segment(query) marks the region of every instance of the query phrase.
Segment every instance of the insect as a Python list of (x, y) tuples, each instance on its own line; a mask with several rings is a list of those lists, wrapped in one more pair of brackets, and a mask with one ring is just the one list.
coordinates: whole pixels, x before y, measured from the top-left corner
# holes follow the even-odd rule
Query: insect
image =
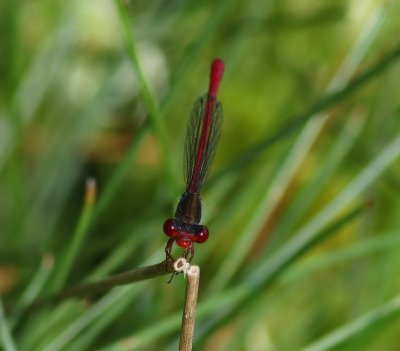
[(169, 238), (165, 250), (167, 259), (172, 259), (171, 252), (174, 243), (184, 249), (183, 256), (190, 261), (194, 256), (194, 243), (204, 243), (208, 238), (209, 232), (207, 227), (200, 224), (201, 218), (201, 203), (200, 190), (215, 154), (216, 145), (220, 135), (222, 119), (222, 107), (217, 98), (218, 89), (223, 76), (224, 64), (221, 59), (215, 59), (212, 63), (211, 68), (209, 89), (207, 94), (198, 98), (193, 107), (188, 125), (185, 146), (185, 171), (186, 191), (182, 194), (176, 210), (174, 218), (170, 218), (165, 221), (163, 226), (164, 232)]

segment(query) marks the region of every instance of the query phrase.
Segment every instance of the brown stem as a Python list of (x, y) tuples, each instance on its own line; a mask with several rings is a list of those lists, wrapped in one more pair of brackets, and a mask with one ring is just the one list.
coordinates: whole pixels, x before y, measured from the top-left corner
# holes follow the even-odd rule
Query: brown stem
[(180, 340), (179, 351), (191, 351), (192, 347), (194, 328), (197, 303), (198, 292), (200, 273), (200, 268), (197, 266), (190, 266), (186, 271), (187, 279), (186, 290), (185, 305), (182, 318), (182, 324)]
[(105, 279), (95, 282), (79, 284), (65, 289), (60, 292), (50, 296), (37, 299), (27, 306), (24, 312), (30, 313), (39, 310), (45, 306), (55, 304), (70, 298), (88, 297), (97, 293), (103, 292), (117, 286), (129, 284), (131, 283), (145, 280), (159, 276), (176, 272), (174, 268), (174, 261), (168, 260), (154, 265), (143, 267), (117, 274)]

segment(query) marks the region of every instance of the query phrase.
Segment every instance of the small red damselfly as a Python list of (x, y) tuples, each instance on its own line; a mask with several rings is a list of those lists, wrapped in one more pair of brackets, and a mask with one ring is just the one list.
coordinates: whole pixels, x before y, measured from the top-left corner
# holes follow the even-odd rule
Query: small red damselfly
[(180, 247), (184, 249), (183, 257), (190, 261), (194, 255), (194, 243), (204, 243), (208, 238), (209, 232), (207, 227), (199, 224), (201, 220), (201, 205), (200, 190), (215, 153), (216, 145), (220, 134), (222, 118), (222, 107), (217, 98), (218, 89), (223, 75), (224, 67), (224, 62), (220, 59), (215, 59), (211, 66), (210, 81), (208, 93), (197, 99), (193, 107), (187, 130), (185, 146), (185, 171), (186, 191), (182, 194), (175, 213), (175, 218), (171, 218), (166, 220), (163, 227), (165, 234), (170, 237), (167, 243), (165, 250), (167, 259), (171, 259), (171, 253), (174, 242)]

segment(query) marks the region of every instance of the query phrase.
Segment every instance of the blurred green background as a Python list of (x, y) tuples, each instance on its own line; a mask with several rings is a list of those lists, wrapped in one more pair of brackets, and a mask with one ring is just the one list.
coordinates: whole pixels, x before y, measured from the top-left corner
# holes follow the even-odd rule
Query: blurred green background
[[(222, 134), (211, 171), (203, 189), (203, 223), (209, 227), (210, 239), (197, 247), (193, 262), (202, 268), (194, 350), (316, 350), (398, 351), (400, 342), (400, 215), (400, 160), (400, 64), (400, 3), (395, 1), (192, 1), (1, 1), (0, 6), (0, 294), (0, 330), (4, 350), (177, 350), (185, 281), (179, 276), (168, 286), (166, 277), (115, 289), (90, 301), (70, 301), (27, 316), (19, 312), (33, 299), (79, 282), (103, 278), (110, 274), (162, 261), (167, 238), (162, 231), (163, 220), (171, 216), (184, 187), (182, 162), (186, 125), (193, 102), (207, 90), (210, 62), (216, 57), (224, 58), (226, 69), (219, 97), (225, 110)], [(84, 200), (87, 177), (97, 179), (97, 198), (94, 204)], [(13, 313), (6, 312), (7, 305), (14, 305)]]

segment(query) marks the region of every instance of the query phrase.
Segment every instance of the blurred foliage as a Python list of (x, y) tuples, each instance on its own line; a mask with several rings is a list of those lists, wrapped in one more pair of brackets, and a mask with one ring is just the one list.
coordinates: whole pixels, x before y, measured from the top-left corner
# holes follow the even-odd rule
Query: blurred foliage
[[(162, 231), (163, 220), (171, 216), (184, 185), (182, 167), (186, 123), (195, 98), (207, 91), (209, 64), (215, 56), (225, 59), (226, 70), (219, 97), (224, 107), (224, 123), (217, 154), (203, 192), (203, 221), (210, 229), (210, 240), (197, 248), (194, 263), (201, 267), (202, 274), (194, 350), (398, 350), (399, 320), (399, 206), (400, 102), (399, 29), (400, 3), (393, 1), (202, 1), (19, 1), (4, 0), (0, 4), (0, 288), (3, 304), (22, 308), (34, 298), (80, 282), (163, 260), (166, 238)], [(185, 281), (179, 277), (167, 286), (164, 278), (116, 289), (87, 303), (71, 301), (29, 316), (4, 312), (0, 305), (0, 334), (4, 350), (177, 350)], [(94, 205), (84, 201), (87, 177), (96, 178), (98, 196)]]

